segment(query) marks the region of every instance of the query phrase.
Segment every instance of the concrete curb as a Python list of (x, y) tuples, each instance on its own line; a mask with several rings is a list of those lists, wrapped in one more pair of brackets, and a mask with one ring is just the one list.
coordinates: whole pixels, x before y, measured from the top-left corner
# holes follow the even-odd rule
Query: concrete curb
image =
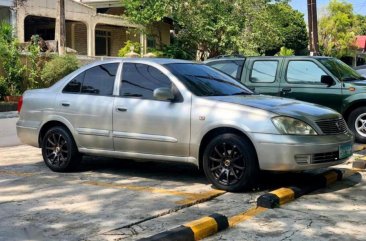
[(17, 111), (9, 111), (7, 112), (0, 112), (0, 119), (13, 118), (15, 118), (19, 116)]
[(341, 170), (333, 169), (320, 174), (315, 175), (312, 179), (307, 185), (299, 186), (294, 186), (285, 188), (281, 188), (262, 195), (257, 199), (257, 207), (271, 208), (270, 209), (278, 207), (295, 199), (319, 189), (326, 187), (330, 184), (342, 179), (343, 177), (343, 173)]
[(147, 238), (140, 239), (137, 241), (173, 241), (171, 240), (178, 241), (191, 241), (200, 240), (215, 234), (229, 227), (228, 219), (226, 216), (216, 213), (211, 215), (185, 224), (176, 228), (157, 234)]
[[(337, 169), (333, 169), (323, 173), (315, 175), (308, 184), (303, 186), (283, 187), (265, 194), (264, 194), (257, 198), (257, 206), (241, 214), (239, 214), (229, 218), (223, 215), (216, 213), (211, 215), (185, 224), (173, 229), (145, 238), (140, 239), (137, 241), (196, 241), (213, 235), (221, 231), (234, 226), (238, 223), (244, 221), (261, 213), (268, 209), (271, 209), (290, 202), (304, 195), (327, 186), (346, 177), (345, 173)], [(236, 222), (229, 221), (234, 218), (239, 218)]]

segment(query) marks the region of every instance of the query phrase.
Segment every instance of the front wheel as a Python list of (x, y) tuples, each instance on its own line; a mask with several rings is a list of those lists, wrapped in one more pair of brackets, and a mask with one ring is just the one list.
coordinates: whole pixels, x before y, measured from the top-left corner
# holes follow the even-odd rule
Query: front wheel
[(355, 135), (356, 141), (360, 143), (366, 143), (366, 107), (359, 107), (351, 112), (348, 119), (347, 123), (349, 128)]
[(254, 149), (249, 141), (237, 135), (228, 133), (229, 134), (223, 134), (216, 137), (207, 145), (203, 155), (203, 168), (206, 176), (214, 186), (220, 189), (228, 191), (238, 191), (252, 187), (257, 181), (259, 174), (258, 162)]
[(56, 126), (48, 130), (45, 135), (42, 142), (42, 153), (44, 161), (49, 168), (53, 171), (58, 172), (70, 171), (74, 169), (78, 164), (81, 158), (79, 154), (75, 143), (72, 136), (66, 128), (60, 126)]

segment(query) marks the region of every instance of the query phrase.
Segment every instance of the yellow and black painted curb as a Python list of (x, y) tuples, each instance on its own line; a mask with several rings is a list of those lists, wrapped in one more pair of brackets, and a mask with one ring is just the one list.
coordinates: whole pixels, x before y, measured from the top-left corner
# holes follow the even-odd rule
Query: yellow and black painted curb
[(223, 230), (234, 226), (238, 223), (248, 219), (263, 212), (269, 208), (274, 208), (289, 202), (297, 198), (314, 191), (325, 187), (332, 183), (342, 179), (346, 176), (341, 170), (332, 169), (323, 173), (312, 176), (310, 180), (306, 181), (303, 185), (281, 188), (262, 195), (257, 200), (257, 206), (245, 212), (229, 218), (223, 215), (216, 213), (211, 215), (185, 224), (173, 229), (145, 238), (140, 239), (137, 241), (193, 241), (200, 240), (215, 234)]
[(190, 222), (178, 227), (152, 236), (147, 238), (140, 239), (139, 241), (173, 241), (171, 240), (178, 241), (193, 241), (200, 240), (204, 238), (208, 237), (221, 231), (228, 228), (229, 226), (228, 218), (226, 216), (216, 213), (212, 214), (212, 215)]
[(290, 202), (295, 199), (319, 189), (326, 187), (330, 184), (342, 179), (343, 177), (343, 173), (341, 170), (333, 169), (323, 173), (313, 176), (306, 184), (278, 189), (262, 195), (257, 199), (257, 206), (265, 208), (275, 208), (286, 203)]

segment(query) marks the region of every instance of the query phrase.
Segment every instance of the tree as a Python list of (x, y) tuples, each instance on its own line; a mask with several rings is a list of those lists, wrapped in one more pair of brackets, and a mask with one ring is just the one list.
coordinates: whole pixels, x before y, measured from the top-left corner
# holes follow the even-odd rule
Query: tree
[(282, 46), (286, 48), (295, 50), (295, 52), (299, 52), (307, 48), (308, 44), (308, 36), (306, 28), (306, 24), (304, 20), (304, 15), (298, 11), (293, 9), (288, 3), (280, 3), (276, 4), (269, 5), (269, 9), (272, 20), (276, 26), (278, 32), (280, 36), (281, 42), (279, 45), (275, 46), (277, 51)]
[(353, 56), (355, 53), (355, 37), (360, 28), (357, 25), (358, 22), (356, 17), (353, 12), (353, 8), (352, 4), (341, 1), (335, 0), (331, 0), (326, 8), (326, 14), (320, 18), (319, 25), (319, 41), (320, 49), (323, 54), (340, 58), (344, 56)]
[[(219, 0), (160, 0), (156, 1), (144, 0), (124, 0), (123, 2), (126, 9), (126, 15), (134, 22), (143, 25), (147, 25), (153, 22), (161, 21), (164, 17), (168, 16), (174, 20), (174, 25), (180, 45), (188, 47), (194, 46), (201, 54), (201, 60), (206, 53), (211, 57), (221, 54), (243, 53), (249, 55), (253, 55), (264, 54), (266, 51), (275, 49), (276, 53), (284, 44), (286, 37), (289, 33), (283, 34), (280, 33), (280, 27), (285, 30), (286, 26), (280, 26), (280, 21), (287, 16), (292, 14), (285, 6), (291, 9), (286, 0), (271, 1), (267, 0), (235, 0), (231, 1)], [(282, 19), (275, 20), (274, 22), (276, 10), (271, 10), (278, 4), (283, 4), (283, 8), (288, 11), (283, 13)], [(298, 20), (289, 19), (287, 23), (295, 22), (294, 25), (300, 22), (306, 36), (305, 23)], [(291, 31), (299, 32), (292, 29)]]

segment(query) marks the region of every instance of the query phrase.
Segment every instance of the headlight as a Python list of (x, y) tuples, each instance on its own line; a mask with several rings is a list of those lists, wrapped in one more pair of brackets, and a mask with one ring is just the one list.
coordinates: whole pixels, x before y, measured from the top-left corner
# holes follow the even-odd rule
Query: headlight
[(318, 135), (318, 134), (311, 126), (304, 122), (290, 117), (278, 116), (280, 117), (276, 117), (272, 118), (272, 121), (276, 127), (282, 134), (295, 135)]

